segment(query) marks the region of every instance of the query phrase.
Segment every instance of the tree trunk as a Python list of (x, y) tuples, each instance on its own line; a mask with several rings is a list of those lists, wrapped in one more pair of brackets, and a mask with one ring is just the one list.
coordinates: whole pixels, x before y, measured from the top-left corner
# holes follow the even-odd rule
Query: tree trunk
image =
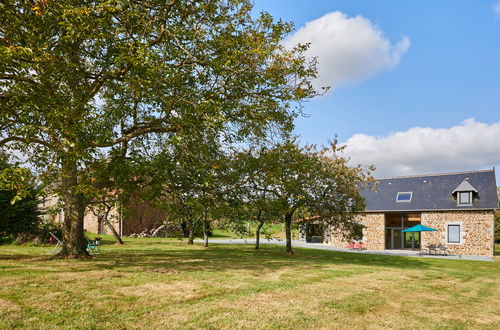
[(257, 250), (259, 249), (260, 239), (260, 231), (264, 223), (265, 222), (259, 222), (259, 223), (256, 230), (256, 238), (255, 249)]
[(188, 233), (188, 243), (189, 245), (193, 245), (194, 243), (194, 235), (195, 237), (194, 228), (194, 224), (193, 220), (188, 220), (185, 222)]
[(103, 217), (103, 221), (108, 227), (110, 229), (118, 244), (122, 245), (124, 244), (121, 238), (121, 237), (114, 227), (108, 219), (109, 214), (111, 210), (113, 207), (113, 205), (105, 204), (106, 206), (106, 211)]
[(102, 235), (104, 231), (103, 225), (104, 227), (103, 219), (103, 215), (99, 214), (97, 217), (98, 225), (98, 229), (97, 233), (98, 235)]
[(191, 229), (189, 229), (188, 243), (189, 245), (193, 245), (194, 243), (194, 231), (192, 227)]
[(62, 238), (62, 250), (58, 255), (62, 257), (71, 258), (76, 258), (89, 257), (86, 247), (83, 226), (84, 222), (85, 204), (84, 196), (80, 193), (76, 192), (75, 189), (78, 183), (78, 174), (76, 160), (72, 159), (63, 161), (61, 171), (62, 198), (64, 203), (64, 218)]
[(118, 244), (123, 245), (124, 243), (120, 236), (112, 224), (111, 224), (107, 218), (105, 219), (105, 223), (111, 231), (116, 240)]
[(203, 225), (204, 241), (204, 246), (207, 247), (208, 247), (208, 222), (205, 218), (203, 221)]
[(286, 252), (292, 254), (293, 254), (292, 246), (291, 241), (292, 240), (291, 233), (291, 228), (293, 212), (292, 212), (285, 214), (285, 221), (286, 241)]

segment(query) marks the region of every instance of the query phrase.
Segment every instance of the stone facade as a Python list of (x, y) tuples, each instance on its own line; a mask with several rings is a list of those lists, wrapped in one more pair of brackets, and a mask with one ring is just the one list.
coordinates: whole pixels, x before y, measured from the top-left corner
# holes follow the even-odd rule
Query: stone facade
[[(138, 233), (155, 228), (167, 218), (167, 214), (162, 210), (147, 202), (141, 202), (132, 199), (121, 209), (117, 206), (111, 209), (108, 215), (108, 219), (117, 232), (125, 235), (129, 235), (134, 233)], [(42, 218), (46, 221), (56, 223), (63, 223), (64, 219), (64, 212), (59, 204), (57, 196), (53, 195), (48, 195), (41, 203)], [(84, 218), (84, 230), (93, 233), (99, 233), (99, 223), (97, 215), (88, 208)], [(112, 235), (112, 232), (107, 225), (102, 225), (101, 234)]]
[[(494, 250), (493, 240), (494, 234), (494, 213), (491, 211), (447, 211), (445, 212), (423, 212), (421, 215), (421, 224), (439, 230), (436, 232), (426, 232), (422, 233), (422, 246), (435, 245), (445, 245), (452, 254), (465, 255), (493, 256)], [(460, 243), (448, 243), (448, 225), (460, 225)]]
[(165, 211), (156, 207), (150, 203), (136, 200), (130, 200), (123, 212), (123, 235), (128, 235), (136, 233), (140, 233), (146, 230), (150, 230), (159, 226), (166, 220), (167, 216)]
[[(493, 238), (494, 236), (494, 211), (433, 211), (431, 212), (420, 212), (421, 224), (439, 230), (435, 232), (425, 232), (421, 233), (421, 246), (425, 247), (429, 245), (445, 245), (451, 253), (457, 255), (466, 255), (493, 256), (494, 250)], [(368, 213), (359, 217), (359, 223), (364, 225), (362, 242), (364, 247), (369, 250), (385, 250), (385, 213)], [(340, 231), (329, 228), (325, 234), (325, 244), (329, 244), (337, 247), (345, 247), (348, 243)], [(448, 225), (460, 225), (460, 243), (448, 243)]]
[[(371, 250), (384, 250), (385, 213), (369, 213), (367, 214), (358, 216), (357, 221), (364, 226), (363, 233), (363, 237), (362, 241), (365, 248)], [(338, 247), (345, 247), (349, 243), (340, 230), (337, 230), (329, 228), (325, 234), (325, 243)]]
[[(97, 215), (90, 210), (87, 210), (85, 215), (84, 222), (84, 230), (92, 233), (109, 235), (113, 234), (111, 230), (107, 225), (103, 224), (99, 224), (99, 223)], [(108, 220), (118, 233), (120, 233), (120, 224), (121, 226), (119, 210), (118, 206), (111, 209), (108, 215)], [(101, 230), (99, 233), (99, 225), (101, 226)]]
[(371, 250), (384, 250), (385, 246), (385, 215), (382, 213), (369, 213), (363, 216), (360, 216), (361, 220), (360, 222), (365, 226), (363, 230), (363, 240), (362, 240), (364, 248)]

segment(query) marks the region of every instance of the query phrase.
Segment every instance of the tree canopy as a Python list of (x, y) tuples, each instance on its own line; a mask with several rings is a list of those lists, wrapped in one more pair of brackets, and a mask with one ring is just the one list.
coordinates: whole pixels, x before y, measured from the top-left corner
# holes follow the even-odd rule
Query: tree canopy
[(295, 114), (300, 113), (300, 102), (317, 94), (309, 81), (316, 76), (316, 62), (306, 62), (303, 54), (307, 47), (300, 45), (289, 51), (280, 43), (292, 29), (292, 24), (274, 20), (268, 13), (253, 16), (251, 2), (247, 0), (208, 1), (186, 0), (121, 0), (101, 1), (81, 0), (59, 1), (44, 0), (30, 1), (7, 0), (0, 3), (0, 144), (21, 151), (40, 169), (45, 182), (56, 181), (65, 207), (62, 256), (76, 257), (86, 255), (83, 234), (83, 216), (87, 205), (86, 193), (92, 185), (86, 168), (91, 164), (109, 162), (110, 158), (142, 157), (159, 144), (174, 145), (184, 136), (207, 130), (217, 133), (218, 138), (225, 143), (239, 143), (250, 137), (262, 137), (274, 130), (291, 130)]

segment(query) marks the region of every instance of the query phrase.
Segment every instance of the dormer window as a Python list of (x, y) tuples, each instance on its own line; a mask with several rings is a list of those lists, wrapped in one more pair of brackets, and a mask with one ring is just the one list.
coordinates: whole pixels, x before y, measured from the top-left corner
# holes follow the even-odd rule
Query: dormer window
[(452, 193), (454, 196), (456, 193), (457, 205), (458, 206), (472, 206), (473, 202), (474, 194), (477, 194), (478, 192), (468, 181), (468, 179), (465, 179)]
[(472, 204), (472, 192), (459, 192), (458, 195), (458, 204), (461, 205), (468, 205)]
[(412, 192), (398, 192), (396, 200), (396, 202), (411, 202), (412, 194)]

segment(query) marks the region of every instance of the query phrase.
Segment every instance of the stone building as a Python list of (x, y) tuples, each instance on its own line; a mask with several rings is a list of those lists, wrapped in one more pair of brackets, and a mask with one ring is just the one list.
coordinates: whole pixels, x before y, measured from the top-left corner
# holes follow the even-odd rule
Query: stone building
[[(366, 188), (361, 192), (366, 202), (366, 209), (364, 214), (358, 216), (358, 221), (363, 227), (361, 240), (363, 247), (369, 250), (409, 249), (418, 250), (434, 246), (443, 247), (451, 254), (466, 255), (492, 256), (494, 252), (494, 227), (495, 211), (498, 207), (498, 202), (495, 173), (495, 169), (491, 170), (389, 178), (377, 180), (376, 190)], [(349, 243), (340, 232), (326, 228), (324, 235), (324, 243), (343, 248)], [(417, 225), (417, 223), (437, 230), (426, 232), (401, 232), (405, 229)]]
[[(166, 212), (151, 203), (137, 200), (132, 198), (124, 205), (117, 203), (110, 211), (108, 215), (108, 220), (120, 236), (125, 236), (157, 228), (167, 217)], [(53, 195), (50, 195), (42, 201), (42, 209), (44, 220), (61, 224), (64, 220), (64, 212), (59, 202), (58, 198)], [(84, 230), (92, 233), (112, 235), (111, 229), (102, 222), (101, 217), (103, 215), (89, 207), (87, 207), (84, 219)]]

